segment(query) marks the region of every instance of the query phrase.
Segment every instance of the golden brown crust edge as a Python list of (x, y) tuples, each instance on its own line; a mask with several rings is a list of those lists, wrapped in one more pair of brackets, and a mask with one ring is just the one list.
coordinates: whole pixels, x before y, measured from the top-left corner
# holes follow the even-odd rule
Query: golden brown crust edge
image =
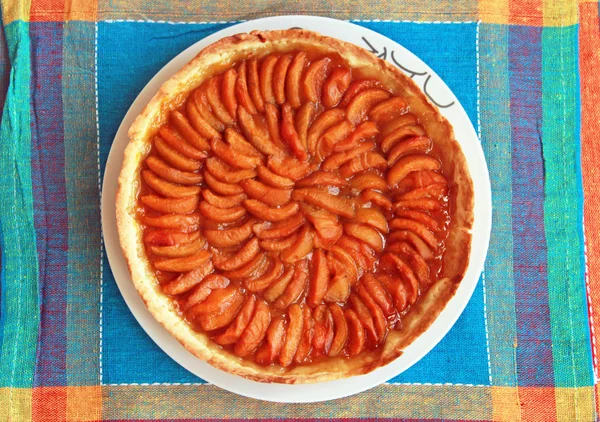
[[(254, 31), (225, 38), (207, 47), (164, 84), (136, 119), (128, 132), (130, 140), (125, 152), (122, 169), (119, 177), (116, 202), (119, 239), (135, 286), (150, 312), (169, 332), (193, 354), (219, 369), (261, 382), (272, 382), (292, 384), (321, 382), (367, 373), (396, 359), (409, 344), (429, 327), (452, 297), (468, 265), (471, 240), (470, 230), (473, 222), (473, 187), (466, 161), (459, 144), (455, 141), (452, 126), (439, 113), (412, 80), (391, 65), (359, 47), (306, 30), (282, 30), (278, 31)], [(149, 150), (149, 140), (158, 127), (165, 122), (167, 112), (181, 104), (188, 94), (210, 76), (219, 73), (231, 63), (243, 56), (275, 51), (292, 51), (303, 47), (338, 52), (352, 68), (358, 67), (385, 81), (392, 90), (407, 97), (411, 108), (423, 118), (423, 125), (441, 154), (441, 160), (450, 183), (450, 200), (452, 220), (444, 263), (444, 279), (439, 281), (422, 297), (405, 318), (404, 330), (390, 333), (384, 346), (374, 351), (366, 352), (353, 359), (335, 358), (321, 363), (305, 365), (288, 370), (273, 366), (266, 368), (239, 358), (210, 341), (206, 335), (196, 332), (179, 316), (170, 299), (160, 292), (157, 279), (145, 254), (141, 237), (142, 229), (135, 216), (140, 167)]]

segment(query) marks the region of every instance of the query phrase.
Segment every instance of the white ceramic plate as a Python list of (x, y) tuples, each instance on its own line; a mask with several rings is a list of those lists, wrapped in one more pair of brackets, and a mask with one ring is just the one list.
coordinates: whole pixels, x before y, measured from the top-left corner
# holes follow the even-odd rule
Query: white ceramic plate
[[(462, 312), (472, 295), (483, 267), (489, 240), (491, 225), (491, 192), (488, 172), (484, 156), (476, 133), (462, 106), (444, 82), (420, 59), (397, 43), (371, 30), (343, 21), (320, 17), (300, 16), (283, 16), (248, 21), (222, 30), (197, 42), (170, 61), (145, 87), (131, 106), (123, 120), (113, 142), (105, 172), (102, 195), (102, 219), (104, 239), (111, 268), (121, 293), (134, 316), (147, 333), (165, 353), (185, 368), (208, 382), (235, 393), (252, 398), (280, 402), (314, 402), (340, 398), (361, 392), (380, 384), (406, 370), (431, 350), (451, 328)], [(456, 136), (465, 154), (474, 183), (475, 201), (472, 251), (469, 266), (456, 294), (429, 329), (413, 342), (397, 360), (368, 374), (347, 379), (308, 385), (290, 385), (257, 383), (219, 370), (192, 355), (157, 322), (149, 312), (132, 284), (129, 272), (119, 244), (115, 214), (115, 201), (118, 177), (121, 167), (124, 150), (128, 142), (127, 132), (134, 119), (157, 91), (162, 84), (206, 46), (226, 36), (258, 29), (263, 30), (286, 29), (300, 27), (356, 44), (379, 54), (386, 50), (386, 59), (400, 67), (420, 85), (454, 127)]]

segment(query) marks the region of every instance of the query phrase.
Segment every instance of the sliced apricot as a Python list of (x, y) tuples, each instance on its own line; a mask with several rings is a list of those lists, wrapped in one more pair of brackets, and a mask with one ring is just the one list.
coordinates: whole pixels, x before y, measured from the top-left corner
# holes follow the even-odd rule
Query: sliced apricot
[(308, 129), (312, 124), (316, 114), (317, 109), (314, 103), (310, 102), (306, 102), (299, 108), (296, 114), (295, 119), (295, 125), (296, 131), (298, 135), (300, 144), (303, 146), (304, 150), (307, 150), (307, 144)]
[(273, 302), (273, 306), (278, 309), (285, 309), (293, 303), (297, 302), (304, 292), (307, 286), (309, 273), (306, 261), (298, 261), (294, 267), (294, 274), (292, 280), (286, 287), (285, 291)]
[(279, 148), (271, 141), (268, 129), (262, 121), (256, 115), (252, 115), (244, 109), (240, 109), (239, 113), (239, 123), (245, 135), (254, 148), (262, 153), (268, 155), (277, 154), (281, 152)]
[(213, 254), (213, 263), (216, 268), (223, 271), (228, 271), (235, 270), (249, 263), (260, 251), (259, 243), (257, 238), (252, 238), (236, 252), (231, 255), (221, 254)]
[(329, 171), (337, 169), (344, 164), (361, 155), (371, 150), (375, 147), (375, 143), (370, 141), (365, 141), (357, 146), (356, 148), (347, 151), (335, 153), (329, 156), (323, 163), (321, 167), (324, 170)]
[(247, 197), (243, 194), (241, 194), (230, 196), (221, 196), (217, 195), (208, 188), (202, 191), (202, 195), (205, 201), (214, 206), (220, 208), (229, 208), (241, 205), (243, 201)]
[(142, 170), (142, 177), (148, 186), (162, 196), (170, 198), (182, 198), (192, 196), (197, 196), (200, 192), (200, 187), (196, 186), (181, 186), (164, 180), (156, 176), (152, 171), (146, 170)]
[(250, 94), (258, 111), (263, 113), (264, 109), (264, 102), (261, 94), (259, 85), (258, 64), (256, 58), (252, 58), (248, 63), (248, 86)]
[(397, 209), (394, 214), (398, 217), (410, 218), (423, 224), (430, 230), (433, 232), (439, 231), (440, 229), (439, 225), (436, 220), (429, 215), (424, 212), (416, 210), (404, 209)]
[(325, 131), (332, 126), (342, 121), (345, 117), (346, 113), (343, 109), (334, 109), (328, 110), (319, 115), (319, 116), (311, 126), (308, 131), (307, 136), (307, 145), (308, 151), (311, 155), (315, 155), (318, 140)]
[(387, 221), (385, 217), (378, 208), (359, 208), (356, 210), (356, 214), (351, 221), (360, 224), (364, 224), (369, 225), (376, 229), (382, 233), (388, 233), (389, 230)]
[(342, 177), (349, 178), (358, 173), (369, 170), (374, 169), (382, 171), (387, 168), (387, 162), (385, 158), (377, 152), (369, 151), (354, 158), (340, 168), (340, 173)]
[[(189, 119), (190, 123), (195, 130), (202, 136), (208, 139), (221, 136), (220, 131), (211, 125), (207, 119), (201, 114), (198, 108), (194, 102), (188, 100), (186, 104), (186, 112)], [(218, 126), (222, 132), (224, 128), (221, 122), (216, 119), (210, 112), (210, 116), (214, 118), (218, 122)], [(208, 111), (205, 112), (209, 113)]]
[(282, 105), (286, 100), (286, 77), (291, 63), (293, 59), (292, 54), (284, 54), (278, 58), (273, 70), (272, 75), (272, 87), (274, 96), (277, 104)]
[(206, 201), (202, 201), (198, 208), (201, 214), (208, 219), (218, 223), (231, 223), (237, 221), (243, 217), (246, 213), (245, 207), (239, 206), (235, 206), (231, 208), (220, 208), (212, 205)]
[(150, 252), (155, 255), (163, 257), (168, 257), (172, 258), (179, 257), (188, 256), (196, 253), (205, 246), (206, 240), (199, 236), (196, 239), (186, 243), (169, 246), (150, 246)]
[(406, 208), (411, 209), (430, 210), (428, 211), (440, 209), (442, 207), (442, 203), (436, 199), (424, 198), (408, 200), (395, 201), (393, 205), (394, 209)]
[(383, 312), (377, 304), (370, 295), (367, 289), (360, 282), (357, 286), (357, 291), (358, 295), (366, 307), (369, 311), (373, 320), (373, 324), (375, 328), (375, 330), (379, 343), (382, 343), (386, 336), (388, 327), (387, 326), (387, 321)]
[(352, 258), (356, 264), (359, 276), (364, 272), (372, 270), (372, 263), (370, 259), (362, 253), (360, 246), (361, 242), (357, 239), (354, 238), (347, 235), (341, 235), (336, 244), (343, 248)]
[(425, 153), (429, 152), (432, 146), (432, 142), (428, 137), (422, 136), (413, 136), (397, 143), (389, 152), (387, 156), (388, 163), (391, 167), (399, 158), (410, 154), (421, 153)]
[(265, 166), (258, 166), (256, 169), (258, 175), (258, 179), (264, 183), (273, 187), (283, 189), (292, 189), (295, 185), (294, 181), (288, 178), (278, 175), (274, 173)]
[(253, 295), (248, 296), (232, 324), (228, 327), (226, 331), (212, 339), (216, 342), (221, 345), (235, 344), (247, 326), (253, 314), (256, 302), (256, 297)]
[(372, 274), (368, 273), (363, 276), (361, 282), (365, 288), (366, 288), (370, 295), (382, 310), (386, 316), (391, 316), (394, 312), (394, 307), (391, 298), (380, 283)]
[(350, 84), (352, 77), (351, 69), (343, 67), (334, 69), (323, 85), (322, 92), (322, 103), (327, 108), (333, 108), (339, 103)]
[(292, 198), (297, 201), (307, 202), (308, 203), (325, 209), (335, 214), (348, 218), (353, 217), (355, 212), (352, 202), (345, 197), (332, 195), (327, 190), (319, 188), (298, 188), (292, 194)]
[(390, 221), (389, 225), (391, 229), (398, 230), (406, 230), (411, 231), (418, 235), (428, 246), (434, 250), (437, 250), (438, 246), (438, 242), (433, 233), (424, 225), (416, 221), (408, 219), (402, 218), (395, 218)]
[(330, 311), (326, 305), (318, 305), (313, 314), (315, 323), (315, 330), (313, 338), (313, 354), (316, 356), (328, 354), (334, 337), (334, 321)]
[(267, 127), (271, 141), (282, 151), (286, 151), (286, 146), (281, 138), (280, 129), (280, 113), (278, 108), (276, 105), (269, 103), (265, 103), (265, 116)]
[(373, 344), (378, 344), (379, 340), (377, 332), (375, 328), (373, 319), (369, 310), (359, 297), (354, 293), (352, 293), (349, 298), (349, 300), (353, 307), (362, 324), (362, 325), (366, 332), (367, 336)]
[(398, 200), (416, 200), (424, 198), (431, 198), (440, 199), (444, 197), (448, 194), (448, 186), (444, 183), (435, 183), (427, 186), (416, 188), (397, 197)]
[(148, 207), (154, 210), (165, 213), (185, 214), (193, 212), (197, 206), (199, 198), (197, 195), (179, 198), (164, 198), (151, 194), (140, 197), (141, 202)]
[(234, 68), (229, 68), (223, 73), (222, 77), (221, 86), (222, 100), (225, 108), (234, 121), (236, 118), (238, 105), (235, 93), (235, 88), (237, 76), (237, 72)]
[(291, 235), (304, 224), (305, 219), (302, 213), (297, 213), (288, 219), (271, 225), (267, 223), (257, 224), (253, 227), (253, 231), (259, 239), (264, 240), (279, 239)]
[(223, 272), (223, 275), (232, 280), (238, 280), (246, 278), (251, 277), (256, 274), (261, 275), (268, 270), (268, 262), (266, 256), (262, 254), (257, 254), (248, 262), (241, 267), (237, 269), (229, 271)]
[(331, 60), (330, 58), (325, 57), (310, 64), (304, 74), (303, 84), (302, 85), (304, 97), (309, 101), (316, 104), (321, 98), (321, 93), (328, 71)]
[[(205, 83), (198, 89), (194, 93), (194, 104), (198, 113), (210, 126), (216, 130), (218, 134), (224, 131), (225, 126), (217, 117), (213, 112), (208, 100), (207, 91), (207, 84)], [(211, 139), (214, 136), (207, 136), (206, 135), (207, 139)]]
[(294, 267), (290, 266), (284, 270), (283, 274), (275, 280), (263, 294), (264, 299), (270, 302), (274, 301), (283, 294), (289, 284), (294, 276)]
[(333, 173), (328, 172), (324, 171), (317, 171), (295, 183), (297, 187), (326, 186), (332, 186), (341, 187), (347, 184), (346, 180)]
[(185, 215), (177, 214), (169, 214), (155, 217), (140, 216), (141, 223), (147, 226), (165, 229), (176, 229), (183, 232), (193, 232), (198, 230), (200, 221), (200, 217), (199, 214), (189, 214)]
[(260, 70), (259, 79), (260, 90), (263, 100), (268, 104), (275, 104), (276, 102), (275, 96), (273, 90), (273, 77), (274, 69), (278, 61), (278, 56), (274, 55), (269, 55), (262, 61)]
[(339, 104), (340, 107), (347, 107), (352, 99), (359, 93), (368, 89), (377, 88), (381, 86), (380, 81), (367, 79), (368, 80), (358, 80), (354, 81), (350, 84), (343, 97)]
[(409, 259), (412, 268), (416, 277), (421, 285), (425, 286), (429, 285), (429, 268), (423, 257), (412, 247), (407, 242), (397, 242), (389, 245), (386, 250), (392, 253), (401, 254)]
[(220, 88), (222, 76), (218, 76), (210, 79), (207, 83), (207, 87), (206, 91), (207, 99), (216, 117), (225, 125), (235, 125), (235, 119), (230, 115), (221, 98), (220, 92)]
[(314, 247), (314, 232), (305, 225), (298, 235), (296, 242), (281, 252), (280, 256), (283, 262), (288, 263), (292, 263), (302, 259), (310, 253), (311, 253)]
[(234, 353), (240, 357), (246, 357), (254, 352), (265, 337), (267, 330), (271, 321), (271, 313), (268, 306), (262, 301), (257, 301), (256, 308), (253, 316), (234, 347)]
[(370, 121), (366, 121), (358, 125), (354, 131), (344, 139), (336, 143), (333, 148), (333, 152), (338, 152), (350, 150), (356, 148), (360, 143), (377, 135), (379, 131), (376, 124)]
[(290, 320), (289, 322), (285, 340), (279, 356), (279, 362), (282, 367), (287, 367), (292, 363), (301, 340), (303, 327), (303, 315), (302, 308), (297, 304), (293, 304), (288, 308), (288, 313)]
[(148, 230), (144, 235), (144, 242), (150, 246), (172, 246), (192, 242), (200, 237), (200, 232), (196, 231), (189, 233), (183, 233), (178, 231), (157, 229), (159, 230)]
[(200, 169), (202, 165), (201, 161), (189, 158), (172, 147), (159, 137), (156, 137), (154, 143), (157, 152), (167, 163), (179, 170), (188, 172), (192, 172)]
[(278, 175), (294, 181), (299, 180), (311, 173), (311, 168), (308, 163), (299, 160), (293, 157), (278, 158), (270, 157), (267, 163), (269, 169)]
[(336, 242), (342, 234), (343, 231), (342, 226), (337, 216), (323, 209), (313, 207), (303, 204), (303, 210), (307, 218), (313, 225), (319, 238), (323, 241), (325, 245), (330, 245)]
[(387, 239), (388, 243), (393, 243), (397, 241), (404, 240), (410, 242), (416, 249), (421, 256), (426, 260), (431, 260), (434, 256), (432, 251), (427, 245), (421, 238), (411, 231), (405, 230), (401, 230), (393, 232), (389, 235)]
[(279, 208), (272, 208), (263, 202), (255, 199), (248, 199), (243, 202), (245, 209), (258, 218), (266, 221), (277, 222), (285, 220), (291, 217), (297, 213), (299, 209), (298, 203), (293, 201)]
[(384, 178), (376, 173), (372, 172), (364, 172), (354, 176), (350, 182), (350, 186), (354, 192), (359, 193), (367, 189), (372, 189), (382, 191), (386, 191), (388, 187), (387, 182)]
[(200, 301), (186, 310), (191, 315), (195, 316), (199, 314), (216, 314), (221, 312), (232, 303), (233, 300), (238, 296), (242, 296), (238, 286), (228, 285), (223, 288), (213, 288), (209, 294), (204, 300)]
[(167, 124), (162, 126), (159, 130), (159, 133), (162, 139), (174, 149), (189, 158), (201, 160), (207, 157), (206, 151), (210, 149), (208, 142), (202, 138), (202, 148), (199, 149), (187, 142), (177, 131)]
[(335, 124), (326, 130), (318, 139), (315, 154), (317, 161), (321, 161), (331, 155), (336, 144), (350, 135), (354, 129), (354, 125), (348, 120), (343, 120), (340, 122)]
[(208, 314), (204, 313), (196, 315), (195, 319), (205, 331), (214, 331), (225, 327), (232, 323), (238, 314), (244, 303), (244, 297), (238, 290), (238, 294), (232, 299), (231, 303), (220, 312), (212, 314)]
[(287, 101), (293, 108), (297, 108), (301, 106), (300, 89), (300, 81), (305, 67), (307, 63), (307, 56), (306, 52), (301, 51), (294, 57), (288, 69), (286, 77), (286, 97)]
[(308, 305), (314, 308), (315, 307), (322, 303), (323, 299), (328, 287), (330, 274), (327, 263), (325, 252), (321, 249), (316, 249), (313, 253), (311, 263), (312, 261), (312, 271), (309, 285), (309, 289), (306, 301)]
[(264, 250), (272, 252), (280, 252), (289, 247), (296, 242), (297, 238), (297, 234), (295, 233), (284, 238), (275, 240), (261, 240), (260, 245)]
[[(185, 303), (185, 311), (196, 304), (204, 301), (214, 289), (223, 289), (230, 285), (230, 280), (219, 274), (210, 273), (204, 276), (196, 286), (188, 297)], [(192, 271), (201, 273), (203, 267)]]
[(426, 136), (425, 132), (421, 126), (417, 125), (411, 125), (407, 126), (402, 126), (388, 134), (383, 138), (380, 145), (383, 152), (387, 153), (399, 142), (408, 137), (413, 137)]
[(345, 223), (344, 226), (344, 232), (350, 236), (354, 237), (364, 242), (370, 246), (374, 249), (379, 252), (383, 250), (383, 241), (379, 232), (371, 227), (366, 225), (351, 223)]
[(185, 272), (193, 270), (201, 266), (211, 259), (211, 254), (206, 250), (202, 250), (195, 254), (184, 257), (162, 259), (154, 262), (154, 265), (156, 269), (164, 271), (179, 272)]
[(145, 160), (148, 166), (156, 175), (165, 180), (171, 182), (184, 185), (195, 185), (201, 183), (203, 179), (201, 174), (189, 172), (183, 172), (172, 167), (155, 155), (151, 155)]
[(387, 135), (401, 127), (414, 125), (418, 123), (418, 119), (413, 113), (407, 113), (394, 119), (383, 125), (381, 132), (383, 136), (387, 136)]
[(281, 189), (268, 186), (258, 181), (252, 179), (248, 179), (241, 182), (240, 184), (249, 198), (261, 200), (261, 201), (270, 206), (281, 206), (286, 204), (290, 201), (292, 192), (291, 189)]
[(282, 262), (277, 258), (272, 259), (272, 264), (270, 268), (266, 273), (259, 277), (255, 278), (246, 279), (244, 282), (245, 287), (252, 292), (259, 292), (265, 289), (271, 285), (275, 279), (281, 276), (284, 269)]
[(382, 265), (386, 265), (387, 262), (391, 262), (396, 269), (411, 286), (411, 294), (409, 298), (409, 304), (415, 303), (419, 293), (419, 284), (412, 270), (409, 265), (404, 262), (398, 255), (391, 253), (386, 253), (382, 256), (381, 261)]
[(362, 191), (359, 197), (359, 199), (362, 204), (366, 204), (370, 203), (382, 209), (388, 210), (392, 210), (392, 203), (389, 198), (383, 194), (379, 192), (375, 191), (371, 189), (367, 189)]
[(343, 274), (338, 274), (333, 277), (329, 285), (323, 300), (330, 303), (335, 302), (344, 303), (347, 299), (349, 295), (350, 291), (350, 285), (348, 279)]
[(219, 180), (213, 176), (208, 171), (204, 171), (204, 179), (209, 188), (215, 192), (222, 195), (229, 196), (243, 194), (243, 189), (237, 184), (232, 184), (223, 182)]
[(238, 245), (249, 238), (252, 234), (252, 226), (256, 223), (250, 219), (248, 222), (238, 227), (223, 229), (208, 229), (204, 230), (204, 235), (209, 244), (214, 247), (230, 247)]
[(243, 169), (254, 169), (257, 165), (261, 164), (261, 158), (244, 154), (234, 150), (230, 145), (217, 138), (214, 138), (210, 141), (213, 154), (227, 164), (236, 168)]
[(192, 147), (202, 151), (209, 151), (209, 146), (206, 140), (201, 134), (196, 131), (188, 118), (178, 111), (171, 111), (171, 121), (176, 127), (186, 141), (190, 143)]
[(235, 90), (237, 100), (242, 107), (246, 109), (249, 113), (253, 114), (257, 114), (257, 109), (254, 104), (250, 96), (248, 87), (247, 70), (247, 62), (243, 61), (240, 65), (238, 69), (238, 76), (236, 81)]
[(376, 105), (389, 98), (390, 94), (386, 91), (376, 88), (371, 89), (367, 89), (358, 93), (355, 97), (350, 100), (347, 107), (347, 117), (352, 123), (357, 124), (365, 120), (370, 110)]
[(308, 158), (305, 145), (303, 145), (297, 132), (294, 123), (294, 117), (292, 108), (288, 102), (282, 105), (282, 112), (281, 135), (286, 144), (297, 158), (304, 161)]
[(334, 323), (335, 329), (335, 334), (328, 353), (328, 356), (332, 357), (340, 354), (345, 347), (348, 337), (348, 327), (344, 313), (341, 307), (335, 303), (329, 305), (329, 309), (332, 315)]
[(359, 354), (363, 351), (365, 344), (366, 337), (364, 328), (357, 314), (351, 309), (347, 309), (344, 313), (347, 321), (348, 329), (348, 353), (350, 357), (355, 356)]
[(368, 114), (369, 119), (377, 124), (382, 125), (395, 118), (399, 117), (408, 111), (408, 105), (405, 99), (401, 97), (393, 97), (389, 99), (381, 102), (371, 109)]
[(341, 265), (338, 272), (343, 273), (344, 277), (348, 279), (349, 284), (352, 286), (358, 281), (358, 269), (356, 263), (351, 254), (340, 245), (333, 245), (330, 250), (330, 252)]
[(259, 364), (265, 366), (272, 364), (279, 354), (283, 346), (286, 335), (286, 321), (281, 317), (274, 317), (267, 331), (266, 336), (264, 341), (255, 354), (255, 361)]
[(391, 296), (393, 300), (395, 309), (400, 313), (404, 311), (409, 303), (409, 294), (405, 286), (403, 281), (401, 279), (392, 277), (386, 274), (381, 274), (377, 277), (381, 284)]
[(314, 334), (314, 322), (310, 308), (306, 307), (302, 307), (303, 315), (303, 326), (301, 338), (294, 359), (295, 363), (303, 363), (306, 359), (310, 353), (312, 345), (312, 341)]
[(162, 292), (168, 295), (178, 295), (187, 292), (203, 281), (203, 279), (213, 271), (213, 267), (210, 261), (205, 261), (202, 265), (184, 274), (179, 275), (176, 279), (166, 284), (161, 286)]
[(218, 179), (223, 182), (235, 184), (240, 182), (243, 180), (254, 178), (257, 174), (254, 169), (246, 169), (240, 170), (232, 167), (215, 157), (210, 157), (205, 161), (206, 168), (210, 173)]

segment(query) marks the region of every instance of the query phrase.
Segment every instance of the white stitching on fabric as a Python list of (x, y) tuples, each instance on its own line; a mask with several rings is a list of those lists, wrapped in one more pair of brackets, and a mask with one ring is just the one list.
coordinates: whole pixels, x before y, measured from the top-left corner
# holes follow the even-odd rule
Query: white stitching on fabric
[(584, 255), (584, 275), (586, 287), (588, 309), (588, 313), (592, 346), (593, 366), (594, 384), (597, 384), (599, 379), (598, 374), (598, 368), (597, 345), (595, 333), (593, 308), (591, 300), (591, 293), (589, 279), (589, 273), (587, 251), (587, 243), (585, 231), (585, 219), (582, 214), (582, 223)]
[[(476, 30), (476, 38), (475, 42), (476, 48), (476, 76), (477, 98), (476, 108), (477, 118), (477, 134), (481, 143), (481, 128), (480, 105), (480, 58), (479, 39), (480, 25), (481, 21), (477, 21)], [(493, 385), (492, 379), (491, 360), (488, 325), (487, 314), (486, 282), (485, 269), (485, 263), (481, 275), (482, 280), (483, 300), (485, 333), (486, 341), (486, 346), (488, 369), (489, 384)]]
[(185, 24), (207, 25), (224, 24), (232, 24), (246, 22), (246, 20), (219, 21), (206, 21), (202, 22), (196, 21), (176, 21), (154, 20), (145, 20), (141, 19), (137, 20), (133, 19), (116, 19), (112, 20), (105, 20), (102, 22), (111, 23), (154, 23), (174, 25)]
[(426, 24), (472, 24), (476, 23), (479, 24), (479, 21), (423, 21), (401, 20), (379, 19), (350, 19), (349, 22), (360, 22), (371, 23), (369, 22), (378, 23), (405, 23)]
[[(94, 63), (95, 67), (94, 71), (95, 93), (96, 130), (97, 142), (97, 155), (98, 181), (99, 199), (101, 205), (101, 197), (102, 193), (101, 186), (101, 175), (100, 152), (100, 139), (99, 118), (98, 95), (98, 24), (96, 21), (95, 26), (94, 59)], [(103, 368), (102, 364), (103, 352), (103, 260), (104, 256), (103, 249), (103, 238), (101, 234), (100, 239), (100, 291), (99, 314), (99, 375), (100, 385), (103, 385)]]

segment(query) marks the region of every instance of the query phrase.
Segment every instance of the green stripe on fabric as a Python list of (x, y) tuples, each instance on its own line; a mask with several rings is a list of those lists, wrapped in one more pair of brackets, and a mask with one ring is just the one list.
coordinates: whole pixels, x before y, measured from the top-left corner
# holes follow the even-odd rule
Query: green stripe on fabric
[(548, 247), (548, 276), (555, 382), (557, 387), (577, 387), (593, 385), (592, 368), (584, 279), (583, 252), (583, 241), (581, 227), (582, 203), (581, 182), (578, 169), (579, 140), (577, 25), (563, 28), (544, 28), (542, 35), (542, 85), (543, 117), (542, 132), (543, 156), (545, 164), (545, 192), (544, 215), (546, 236)]
[(508, 57), (508, 25), (480, 24), (480, 96), (482, 144), (489, 168), (492, 190), (493, 212), (490, 245), (486, 262), (487, 312), (491, 369), (493, 386), (516, 386), (516, 324), (513, 267), (512, 200), (512, 159)]
[(98, 215), (99, 205), (96, 130), (94, 66), (94, 41), (95, 31), (93, 22), (70, 21), (64, 24), (63, 65), (63, 107), (65, 143), (65, 174), (69, 224), (67, 286), (67, 363), (67, 386), (99, 385), (99, 296), (100, 280), (101, 232), (99, 218), (89, 218)]
[(32, 387), (36, 358), (39, 316), (38, 265), (36, 247), (36, 236), (34, 228), (31, 171), (30, 92), (30, 57), (29, 24), (22, 21), (15, 21), (4, 27), (12, 65), (10, 79), (0, 132), (0, 223), (3, 261), (2, 266), (2, 321), (0, 325), (3, 329), (0, 356), (0, 386), (23, 388)]

